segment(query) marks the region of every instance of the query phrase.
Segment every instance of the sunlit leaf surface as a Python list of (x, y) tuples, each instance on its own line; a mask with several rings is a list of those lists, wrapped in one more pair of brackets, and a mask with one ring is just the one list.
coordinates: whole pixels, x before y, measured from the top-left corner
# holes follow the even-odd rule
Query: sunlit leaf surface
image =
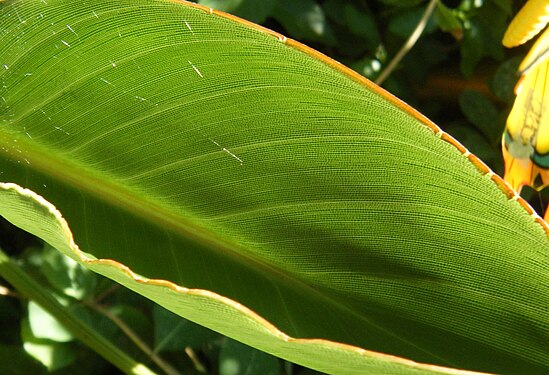
[(76, 1), (64, 0), (9, 0), (0, 3), (0, 180), (32, 189), (54, 205), (66, 219), (75, 239), (53, 207), (34, 194), (11, 185), (1, 185), (0, 214), (101, 274), (114, 279), (188, 319), (279, 356), (331, 373), (427, 373), (445, 370), (323, 341), (293, 341), (286, 336), (329, 340), (429, 364), (491, 372), (542, 374), (548, 369), (548, 238), (544, 226), (486, 168), (421, 116), (352, 73), (292, 41), (190, 4), (165, 0)]

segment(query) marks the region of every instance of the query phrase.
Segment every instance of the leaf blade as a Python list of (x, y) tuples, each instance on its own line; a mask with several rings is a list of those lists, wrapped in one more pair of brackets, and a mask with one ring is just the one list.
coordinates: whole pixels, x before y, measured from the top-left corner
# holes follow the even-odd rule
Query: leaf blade
[[(532, 332), (545, 332), (540, 287), (531, 280), (543, 280), (547, 238), (543, 228), (476, 168), (458, 147), (440, 139), (442, 133), (421, 116), (347, 70), (297, 44), (197, 8), (165, 1), (120, 3), (114, 13), (107, 1), (84, 6), (68, 16), (59, 5), (49, 16), (60, 26), (55, 30), (41, 24), (21, 26), (17, 17), (11, 17), (11, 28), (36, 27), (46, 37), (27, 40), (37, 44), (28, 52), (12, 55), (2, 78), (10, 90), (1, 92), (9, 104), (0, 134), (4, 147), (3, 177), (26, 185), (52, 200), (69, 221), (78, 243), (97, 258), (114, 258), (145, 277), (164, 278), (185, 286), (211, 290), (246, 305), (287, 333), (300, 337), (322, 337), (410, 357), (422, 361), (457, 365), (461, 361), (484, 368), (512, 366), (519, 356), (525, 359), (519, 366), (543, 366), (544, 352), (526, 336), (521, 344), (504, 339), (520, 334), (521, 324), (532, 324)], [(521, 302), (535, 301), (533, 309), (518, 312), (496, 302), (505, 324), (487, 319), (494, 313), (485, 305), (484, 293)], [(449, 349), (438, 355), (440, 344), (448, 341), (448, 331), (456, 342), (464, 334), (472, 341), (487, 342), (489, 355), (477, 355), (478, 347), (467, 348), (467, 355)], [(479, 266), (493, 267), (501, 240), (522, 251), (506, 250), (504, 258), (497, 261), (498, 277), (487, 279)], [(429, 341), (415, 343), (418, 333), (407, 326), (430, 327)], [(476, 326), (472, 318), (463, 319), (463, 313), (487, 317), (485, 328)], [(63, 60), (64, 76), (55, 76), (59, 58)], [(20, 12), (40, 14), (40, 4)], [(453, 300), (475, 301), (468, 309)], [(36, 67), (31, 77), (22, 78), (30, 65)], [(38, 78), (53, 75), (48, 87)], [(454, 233), (457, 226), (464, 227), (461, 240)], [(72, 246), (58, 246), (74, 257)], [(136, 19), (135, 25), (125, 24), (124, 19)], [(503, 290), (500, 285), (511, 282), (510, 290)], [(471, 213), (483, 209), (484, 218)], [(505, 334), (491, 336), (503, 327)], [(531, 276), (524, 279), (525, 266)]]

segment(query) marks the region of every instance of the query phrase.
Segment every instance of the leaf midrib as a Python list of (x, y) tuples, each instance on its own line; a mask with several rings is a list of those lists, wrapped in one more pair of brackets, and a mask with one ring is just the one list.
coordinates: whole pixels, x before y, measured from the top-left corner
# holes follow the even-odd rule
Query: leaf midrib
[(8, 144), (7, 140), (17, 138), (19, 147), (25, 152), (12, 154), (5, 149), (0, 148), (0, 154), (7, 155), (8, 159), (17, 159), (20, 163), (25, 162), (28, 167), (77, 189), (82, 190), (98, 199), (144, 220), (163, 230), (167, 228), (181, 236), (206, 246), (213, 251), (225, 255), (251, 269), (259, 269), (270, 275), (276, 275), (276, 281), (282, 281), (291, 288), (295, 290), (307, 290), (340, 311), (344, 311), (352, 316), (398, 340), (451, 366), (456, 366), (447, 360), (424, 348), (371, 321), (358, 311), (336, 299), (329, 296), (294, 275), (284, 272), (279, 268), (253, 256), (243, 247), (228, 241), (218, 236), (188, 219), (175, 214), (164, 206), (144, 199), (143, 195), (132, 191), (126, 186), (121, 186), (105, 178), (101, 179), (97, 173), (92, 173), (82, 166), (69, 160), (55, 157), (56, 151), (45, 152), (45, 147), (39, 146), (35, 140), (33, 145), (26, 138), (0, 131), (0, 144)]

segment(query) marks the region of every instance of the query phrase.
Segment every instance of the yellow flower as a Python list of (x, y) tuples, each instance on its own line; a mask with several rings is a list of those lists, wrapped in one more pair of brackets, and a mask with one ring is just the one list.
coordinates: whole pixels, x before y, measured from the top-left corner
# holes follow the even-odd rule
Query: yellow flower
[[(505, 173), (504, 178), (518, 193), (524, 185), (534, 186), (537, 176), (541, 176), (542, 186), (549, 185), (549, 32), (549, 28), (539, 37), (519, 67), (520, 79), (515, 88), (516, 98), (508, 118), (502, 141), (502, 147), (505, 164)], [(549, 0), (529, 0), (512, 21), (503, 37), (503, 44), (508, 47), (516, 46), (526, 42), (536, 35), (545, 27), (549, 20)], [(544, 216), (549, 219), (549, 209)]]

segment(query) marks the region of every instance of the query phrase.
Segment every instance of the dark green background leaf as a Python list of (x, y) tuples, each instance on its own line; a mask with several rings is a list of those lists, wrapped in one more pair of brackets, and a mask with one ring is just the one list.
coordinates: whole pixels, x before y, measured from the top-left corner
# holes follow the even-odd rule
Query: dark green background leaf
[(233, 340), (225, 340), (220, 352), (220, 375), (247, 375), (251, 374), (276, 375), (280, 373), (280, 362), (275, 358), (248, 346), (237, 342)]

